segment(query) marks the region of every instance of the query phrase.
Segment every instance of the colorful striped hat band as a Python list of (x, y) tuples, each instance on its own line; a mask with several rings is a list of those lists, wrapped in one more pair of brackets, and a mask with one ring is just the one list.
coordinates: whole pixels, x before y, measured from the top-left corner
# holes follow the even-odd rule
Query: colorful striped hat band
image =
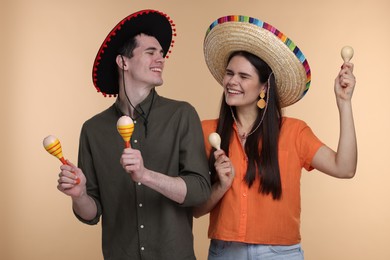
[(272, 26), (258, 19), (245, 16), (226, 16), (218, 19), (211, 24), (208, 29), (204, 41), (204, 50), (205, 60), (211, 73), (222, 86), (222, 82), (229, 57), (234, 51), (247, 51), (263, 59), (271, 68), (274, 73), (282, 107), (286, 107), (295, 103), (301, 99), (309, 89), (311, 81), (311, 74), (310, 67), (305, 57), (301, 51), (289, 38)]

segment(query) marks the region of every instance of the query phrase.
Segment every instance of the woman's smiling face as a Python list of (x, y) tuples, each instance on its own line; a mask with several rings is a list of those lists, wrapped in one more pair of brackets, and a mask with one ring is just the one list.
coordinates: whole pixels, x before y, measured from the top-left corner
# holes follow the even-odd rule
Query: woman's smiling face
[(262, 86), (260, 82), (258, 73), (254, 66), (244, 57), (239, 55), (231, 58), (226, 69), (225, 74), (223, 80), (223, 84), (225, 96), (226, 103), (230, 106), (256, 106)]

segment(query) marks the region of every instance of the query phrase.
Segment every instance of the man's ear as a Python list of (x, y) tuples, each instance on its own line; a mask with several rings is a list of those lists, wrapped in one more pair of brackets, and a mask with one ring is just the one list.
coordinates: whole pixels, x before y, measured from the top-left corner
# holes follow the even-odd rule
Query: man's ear
[(123, 56), (121, 55), (117, 55), (116, 58), (116, 62), (119, 68), (123, 70), (127, 70), (127, 65), (125, 60)]

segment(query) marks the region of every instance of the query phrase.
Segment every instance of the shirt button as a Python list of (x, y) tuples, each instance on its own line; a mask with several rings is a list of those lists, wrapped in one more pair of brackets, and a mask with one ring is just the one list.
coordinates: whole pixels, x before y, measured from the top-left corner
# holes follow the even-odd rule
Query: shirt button
[(144, 225), (140, 225), (140, 228), (143, 229), (144, 227)]
[(139, 187), (141, 184), (139, 181), (138, 183)]
[(143, 206), (141, 202), (139, 205), (139, 207), (142, 207)]
[(135, 120), (132, 122), (135, 124), (138, 122)]
[(243, 193), (243, 196), (246, 197), (248, 195), (245, 193)]
[(137, 143), (139, 141), (135, 140), (134, 139), (134, 143)]
[(143, 252), (145, 248), (143, 247), (141, 247), (141, 249)]

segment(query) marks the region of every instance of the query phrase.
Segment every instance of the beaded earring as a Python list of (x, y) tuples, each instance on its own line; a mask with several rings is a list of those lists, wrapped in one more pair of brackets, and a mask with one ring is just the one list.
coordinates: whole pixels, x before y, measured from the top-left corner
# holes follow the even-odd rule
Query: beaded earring
[(257, 103), (257, 105), (260, 109), (264, 109), (266, 105), (266, 101), (264, 100), (265, 94), (264, 88), (263, 91), (262, 89), (260, 93), (259, 97), (260, 95), (260, 99)]

